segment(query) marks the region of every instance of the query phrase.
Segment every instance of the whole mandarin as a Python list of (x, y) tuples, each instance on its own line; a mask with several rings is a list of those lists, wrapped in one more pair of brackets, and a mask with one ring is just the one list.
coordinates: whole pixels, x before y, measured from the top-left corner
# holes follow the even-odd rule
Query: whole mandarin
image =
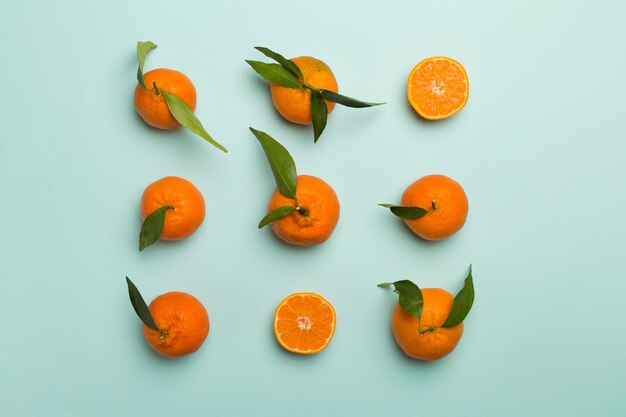
[(171, 209), (166, 210), (164, 223), (160, 238), (164, 240), (180, 240), (188, 237), (202, 224), (205, 217), (205, 201), (200, 191), (189, 180), (174, 176), (169, 176), (156, 181), (148, 186), (143, 193), (141, 201), (141, 214), (142, 220), (156, 210), (164, 206), (170, 206)]
[(428, 361), (440, 359), (450, 353), (457, 345), (463, 333), (463, 322), (451, 328), (444, 328), (440, 327), (446, 320), (451, 310), (454, 299), (450, 293), (442, 289), (436, 288), (421, 289), (424, 302), (421, 319), (418, 319), (404, 310), (397, 304), (392, 314), (391, 323), (392, 330), (397, 343), (405, 354), (413, 358)]
[[(180, 72), (175, 70), (163, 68), (159, 68), (148, 72), (144, 74), (144, 79), (148, 89), (144, 88), (141, 84), (137, 84), (134, 95), (134, 104), (137, 112), (146, 123), (156, 128), (168, 130), (181, 126), (171, 113), (163, 95), (159, 91), (161, 89), (173, 94), (182, 99), (193, 112), (196, 106), (196, 90), (192, 82), (187, 76)], [(155, 84), (158, 89), (153, 89)]]
[[(271, 94), (273, 103), (276, 109), (283, 117), (291, 122), (299, 124), (308, 125), (312, 124), (311, 109), (311, 91), (305, 88), (288, 88), (275, 85), (271, 85)], [(338, 92), (338, 87), (337, 82), (330, 68), (322, 61), (309, 56), (303, 56), (290, 59), (296, 64), (303, 74), (305, 82), (316, 88), (329, 90), (334, 92)], [(325, 99), (328, 115), (332, 112), (336, 104)]]
[[(299, 246), (309, 246), (321, 244), (330, 237), (338, 222), (340, 211), (340, 205), (336, 194), (331, 186), (319, 178), (308, 175), (299, 175), (297, 179), (296, 196), (300, 209), (279, 220), (272, 222), (271, 226), (275, 234), (286, 243)], [(289, 206), (296, 207), (294, 200), (285, 197), (276, 189), (271, 197), (268, 207), (268, 212), (282, 206)]]
[(148, 328), (144, 323), (143, 332), (146, 342), (156, 351), (164, 356), (173, 357), (186, 355), (197, 351), (205, 340), (209, 332), (210, 324), (207, 312), (203, 305), (192, 295), (182, 292), (168, 292), (157, 297), (150, 303), (149, 310), (159, 331)]
[(422, 217), (415, 220), (404, 220), (408, 227), (416, 234), (426, 240), (440, 240), (449, 237), (458, 231), (465, 223), (468, 212), (468, 199), (462, 187), (455, 181), (445, 175), (429, 175), (419, 179), (410, 185), (404, 192), (401, 200), (403, 206), (421, 207), (429, 211)]

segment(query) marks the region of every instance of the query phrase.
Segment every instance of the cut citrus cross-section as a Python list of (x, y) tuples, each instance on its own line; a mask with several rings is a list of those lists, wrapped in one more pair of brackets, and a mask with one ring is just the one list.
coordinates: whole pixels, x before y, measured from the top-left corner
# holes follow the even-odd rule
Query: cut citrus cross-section
[(329, 343), (333, 336), (336, 324), (335, 310), (329, 302), (319, 295), (314, 293), (303, 292), (290, 295), (279, 304), (276, 310), (274, 318), (274, 332), (277, 340), (282, 347), (289, 351), (300, 354), (313, 354), (322, 351)]
[(444, 119), (453, 115), (461, 110), (467, 102), (469, 94), (469, 83), (466, 71), (460, 63), (453, 59), (446, 57), (432, 57), (423, 60), (414, 67), (409, 76), (407, 92), (409, 102), (419, 115), (430, 120)]

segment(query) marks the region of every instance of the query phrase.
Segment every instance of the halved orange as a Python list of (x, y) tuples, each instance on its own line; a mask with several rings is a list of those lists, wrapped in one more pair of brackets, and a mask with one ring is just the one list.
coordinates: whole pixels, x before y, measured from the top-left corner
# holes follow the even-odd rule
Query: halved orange
[(409, 102), (419, 115), (426, 119), (433, 120), (445, 119), (460, 111), (466, 104), (469, 94), (469, 81), (464, 67), (454, 59), (439, 56), (425, 59), (416, 65), (409, 75), (407, 92)]
[(334, 308), (328, 301), (318, 294), (307, 292), (293, 294), (284, 299), (277, 307), (274, 317), (274, 333), (279, 344), (288, 351), (300, 354), (313, 354), (322, 351), (329, 343), (333, 336), (336, 325), (336, 317)]

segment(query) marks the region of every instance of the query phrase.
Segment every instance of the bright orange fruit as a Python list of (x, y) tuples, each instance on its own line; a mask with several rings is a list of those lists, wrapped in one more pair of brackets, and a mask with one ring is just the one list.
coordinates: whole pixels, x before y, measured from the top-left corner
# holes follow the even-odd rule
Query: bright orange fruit
[(421, 319), (417, 318), (404, 310), (397, 304), (392, 314), (391, 323), (393, 334), (398, 344), (407, 355), (414, 358), (429, 361), (440, 359), (448, 354), (455, 348), (463, 333), (463, 322), (451, 328), (440, 327), (448, 317), (452, 307), (454, 299), (450, 293), (442, 289), (436, 288), (421, 289), (424, 302)]
[(468, 212), (468, 200), (462, 187), (455, 181), (445, 175), (429, 175), (419, 179), (410, 185), (404, 192), (401, 200), (403, 206), (421, 207), (429, 211), (422, 217), (415, 220), (404, 220), (408, 227), (416, 234), (425, 240), (440, 240), (449, 237), (458, 231), (465, 223)]
[[(294, 123), (308, 125), (312, 124), (311, 107), (311, 91), (305, 88), (288, 88), (275, 85), (271, 85), (271, 94), (273, 103), (277, 111), (286, 119)], [(329, 67), (322, 61), (309, 56), (303, 56), (291, 59), (298, 67), (302, 73), (305, 82), (316, 88), (329, 90), (334, 92), (338, 92), (338, 85), (333, 73)], [(325, 100), (328, 114), (330, 114), (335, 107), (335, 103)]]
[(189, 181), (180, 177), (170, 176), (161, 179), (149, 185), (143, 193), (141, 201), (141, 216), (143, 220), (150, 214), (161, 207), (169, 205), (173, 208), (166, 210), (164, 223), (160, 238), (164, 240), (179, 240), (189, 237), (202, 223), (205, 216), (205, 201), (199, 190)]
[[(163, 95), (159, 93), (158, 89), (162, 89), (177, 96), (184, 101), (193, 112), (196, 106), (196, 90), (193, 84), (189, 78), (181, 72), (169, 69), (160, 68), (148, 72), (144, 74), (144, 79), (148, 90), (138, 83), (135, 90), (134, 99), (135, 109), (146, 123), (156, 128), (169, 130), (179, 127), (180, 125), (171, 113)], [(157, 87), (156, 91), (153, 87), (155, 83)]]
[(456, 60), (446, 57), (431, 57), (423, 60), (414, 67), (409, 76), (407, 92), (409, 102), (419, 115), (430, 120), (445, 119), (460, 111), (466, 104), (469, 94), (469, 81), (464, 67)]
[(186, 355), (198, 350), (205, 340), (209, 332), (210, 324), (208, 315), (203, 305), (192, 295), (182, 292), (168, 292), (157, 297), (150, 303), (149, 310), (159, 331), (148, 328), (144, 323), (143, 332), (146, 342), (156, 351), (165, 356), (174, 357)]
[(322, 351), (329, 343), (333, 336), (336, 325), (336, 315), (333, 306), (320, 295), (308, 292), (291, 294), (279, 304), (274, 314), (274, 332), (277, 340), (282, 347), (289, 351), (300, 354), (313, 354)]
[[(308, 175), (299, 175), (297, 179), (296, 196), (300, 209), (279, 220), (272, 222), (271, 226), (275, 234), (281, 239), (287, 243), (300, 246), (309, 246), (323, 243), (330, 237), (338, 222), (340, 211), (339, 201), (332, 187), (319, 178)], [(276, 189), (271, 197), (268, 207), (268, 212), (282, 206), (295, 206), (295, 201), (284, 196)]]

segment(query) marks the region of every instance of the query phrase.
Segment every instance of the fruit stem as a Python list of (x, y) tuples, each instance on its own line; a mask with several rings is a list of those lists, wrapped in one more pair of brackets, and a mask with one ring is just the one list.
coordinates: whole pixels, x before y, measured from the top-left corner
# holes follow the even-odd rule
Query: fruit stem
[(438, 327), (432, 326), (428, 328), (427, 329), (422, 331), (423, 330), (418, 329), (418, 334), (421, 335), (429, 332), (433, 332)]
[(157, 97), (161, 95), (160, 90), (157, 86), (155, 81), (153, 79), (152, 84), (155, 91), (155, 93)]
[(308, 216), (309, 212), (308, 210), (297, 205), (296, 210), (304, 217)]
[(432, 199), (431, 208), (434, 211), (438, 211), (438, 207), (434, 199), (433, 201)]
[(160, 331), (160, 339), (162, 340), (166, 338), (167, 336), (167, 331), (161, 330)]
[(437, 328), (436, 326), (432, 326), (423, 331), (421, 329), (421, 318), (422, 317), (418, 318), (418, 335), (420, 335), (424, 334), (428, 332), (432, 332)]

